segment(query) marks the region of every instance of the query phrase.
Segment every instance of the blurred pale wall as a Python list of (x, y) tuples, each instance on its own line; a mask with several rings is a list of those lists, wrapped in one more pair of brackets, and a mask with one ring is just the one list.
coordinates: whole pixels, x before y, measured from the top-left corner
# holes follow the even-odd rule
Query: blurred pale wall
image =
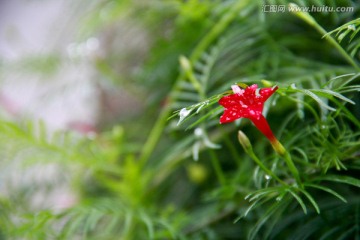
[[(90, 7), (86, 1), (30, 0), (0, 0), (0, 104), (2, 116), (15, 120), (24, 119), (43, 120), (50, 130), (65, 129), (72, 129), (84, 133), (96, 131), (97, 127), (105, 121), (115, 121), (119, 116), (132, 114), (140, 111), (142, 103), (129, 94), (127, 89), (116, 89), (101, 79), (94, 66), (97, 58), (115, 51), (120, 53), (134, 49), (141, 53), (147, 49), (144, 33), (133, 26), (127, 28), (123, 22), (104, 30), (97, 36), (92, 36), (80, 42), (77, 34), (82, 23), (81, 19)], [(119, 62), (119, 69), (130, 69), (125, 60), (122, 68)], [(49, 68), (48, 64), (55, 69), (49, 71), (41, 68)], [(53, 67), (50, 61), (54, 61)]]
[(86, 61), (68, 62), (61, 62), (55, 71), (47, 75), (43, 73), (41, 67), (37, 61), (46, 63), (47, 58), (56, 58), (57, 53), (60, 58), (65, 54), (66, 47), (75, 37), (73, 32), (78, 22), (68, 23), (77, 19), (72, 19), (73, 10), (70, 9), (71, 5), (66, 1), (48, 0), (44, 1), (14, 0), (0, 2), (0, 52), (1, 60), (7, 68), (2, 68), (1, 81), (1, 104), (4, 110), (14, 118), (21, 118), (40, 119), (46, 122), (50, 129), (64, 129), (73, 124), (81, 123), (85, 125), (94, 126), (97, 119), (96, 112), (98, 107), (95, 100), (97, 91), (93, 78), (92, 68), (88, 66)]

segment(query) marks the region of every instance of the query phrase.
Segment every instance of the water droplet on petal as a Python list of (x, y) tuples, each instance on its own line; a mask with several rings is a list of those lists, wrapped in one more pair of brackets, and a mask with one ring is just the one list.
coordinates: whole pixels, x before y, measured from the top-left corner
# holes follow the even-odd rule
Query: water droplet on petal
[(248, 108), (248, 106), (241, 101), (240, 100), (240, 105), (244, 108)]

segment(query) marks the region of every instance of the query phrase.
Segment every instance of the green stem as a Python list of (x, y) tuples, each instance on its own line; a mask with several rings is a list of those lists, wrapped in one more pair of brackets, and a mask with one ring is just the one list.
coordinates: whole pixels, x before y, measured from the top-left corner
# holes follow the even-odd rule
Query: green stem
[(286, 183), (279, 178), (269, 169), (264, 165), (256, 155), (253, 150), (252, 146), (249, 140), (245, 134), (241, 131), (238, 131), (238, 138), (239, 142), (242, 146), (245, 151), (255, 162), (264, 172), (276, 180), (280, 183), (284, 185), (288, 185)]
[(264, 172), (276, 180), (280, 183), (284, 185), (288, 185), (278, 177), (269, 169), (265, 166), (255, 154), (252, 148), (246, 151), (247, 153), (256, 163)]
[(167, 104), (162, 110), (149, 135), (145, 143), (140, 156), (140, 164), (145, 164), (156, 146), (162, 133), (165, 126), (166, 125), (168, 116), (171, 114), (171, 104)]
[[(199, 43), (194, 50), (190, 57), (190, 61), (193, 63), (197, 61), (201, 56), (201, 55), (209, 46), (213, 42), (221, 35), (223, 31), (227, 29), (228, 25), (236, 18), (240, 10), (248, 4), (248, 1), (244, 0), (242, 1), (237, 1), (229, 10), (219, 21), (203, 39)], [(174, 100), (172, 96), (174, 92), (178, 89), (180, 81), (183, 79), (183, 75), (180, 75), (177, 80), (168, 96), (169, 96), (169, 104), (163, 108), (154, 126), (150, 132), (148, 137), (145, 143), (139, 158), (141, 164), (145, 164), (151, 155), (158, 142), (167, 122), (167, 119), (171, 113), (171, 104)]]
[(283, 157), (289, 169), (293, 175), (298, 185), (302, 188), (303, 185), (302, 184), (299, 173), (295, 165), (292, 160), (291, 156), (290, 155), (283, 146), (276, 138), (275, 140), (271, 142), (272, 145), (275, 151), (282, 157)]
[(242, 1), (237, 1), (229, 10), (229, 12), (224, 15), (220, 20), (212, 29), (201, 41), (193, 52), (190, 58), (191, 61), (194, 62), (198, 60), (211, 43), (221, 35), (221, 34), (239, 13), (241, 9), (249, 4), (249, 0), (240, 0)]
[(237, 165), (238, 165), (239, 169), (242, 165), (240, 158), (241, 160), (241, 158), (233, 144), (227, 136), (224, 141), (227, 147), (228, 147), (231, 154), (235, 160)]
[(226, 181), (225, 176), (223, 172), (219, 163), (219, 160), (216, 155), (214, 151), (212, 149), (210, 152), (211, 161), (216, 174), (219, 181), (222, 185), (225, 185)]
[[(327, 35), (326, 38), (327, 41), (336, 48), (339, 52), (353, 67), (359, 71), (360, 71), (360, 67), (358, 65), (354, 60), (338, 43), (334, 38), (329, 35)], [(292, 12), (296, 15), (302, 19), (307, 23), (312, 26), (324, 36), (327, 34), (327, 31), (319, 25), (316, 21), (309, 13), (305, 12)], [(292, 3), (291, 3), (291, 5), (297, 5)]]
[(185, 73), (185, 74), (199, 94), (201, 100), (205, 100), (206, 98), (205, 94), (204, 89), (201, 84), (199, 80), (195, 77), (192, 66), (190, 62), (186, 57), (182, 56), (180, 58), (180, 63)]

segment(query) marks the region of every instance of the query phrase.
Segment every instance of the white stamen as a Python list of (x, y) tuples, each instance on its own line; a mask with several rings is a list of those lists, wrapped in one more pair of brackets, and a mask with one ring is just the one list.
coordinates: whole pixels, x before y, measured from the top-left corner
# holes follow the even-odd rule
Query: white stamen
[(260, 88), (257, 88), (255, 91), (255, 93), (256, 97), (260, 97), (261, 96), (259, 92), (260, 92)]
[(192, 153), (193, 151), (193, 159), (194, 161), (198, 161), (199, 159), (199, 152), (201, 143), (198, 141), (193, 145)]
[(241, 89), (238, 85), (232, 85), (231, 87), (233, 91), (235, 94), (239, 94), (242, 95), (244, 91), (245, 90)]
[(201, 137), (203, 134), (203, 130), (200, 128), (196, 128), (194, 132), (195, 136), (197, 137)]

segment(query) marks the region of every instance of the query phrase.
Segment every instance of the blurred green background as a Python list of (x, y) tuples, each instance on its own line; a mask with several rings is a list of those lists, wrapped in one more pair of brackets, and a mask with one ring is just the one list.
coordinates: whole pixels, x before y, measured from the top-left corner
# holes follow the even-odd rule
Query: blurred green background
[[(96, 1), (14, 0), (0, 0), (0, 239), (196, 239), (360, 239), (359, 161), (360, 151), (360, 82), (360, 18), (360, 3), (356, 0), (255, 0), (100, 0)], [(236, 83), (268, 87), (277, 85), (279, 89), (265, 105), (264, 113), (274, 133), (287, 149), (300, 173), (301, 184), (296, 183), (282, 156), (276, 154), (266, 138), (245, 118), (223, 126), (218, 123), (223, 110), (216, 102)], [(273, 175), (269, 175), (240, 145), (237, 136), (240, 129), (248, 136), (256, 156)], [(179, 111), (184, 108), (192, 112), (185, 118), (180, 120)], [(271, 176), (278, 176), (282, 181), (278, 181)]]

